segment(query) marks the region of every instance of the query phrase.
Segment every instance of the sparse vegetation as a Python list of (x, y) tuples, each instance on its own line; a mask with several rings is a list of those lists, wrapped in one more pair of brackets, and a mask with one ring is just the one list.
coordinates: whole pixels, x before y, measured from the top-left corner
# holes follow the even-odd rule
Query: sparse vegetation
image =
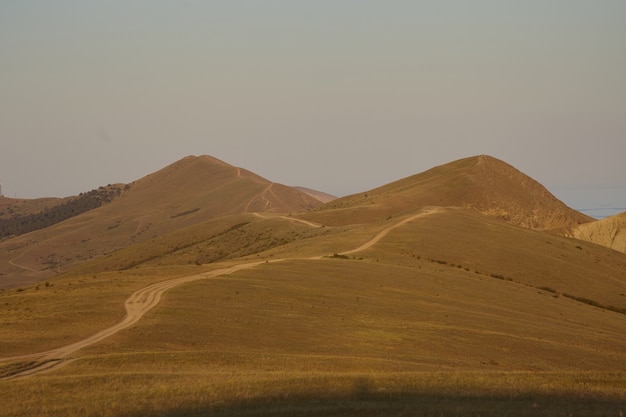
[(604, 305), (598, 302), (584, 297), (576, 296), (570, 294), (564, 293), (563, 296), (572, 299), (581, 303), (596, 307), (600, 309), (611, 311), (626, 315), (626, 308), (622, 308), (609, 305)]
[(0, 238), (20, 235), (48, 227), (98, 207), (106, 203), (110, 202), (116, 197), (120, 195), (122, 191), (120, 187), (109, 186), (99, 188), (85, 193), (81, 193), (78, 197), (72, 199), (64, 203), (45, 209), (38, 213), (23, 215), (15, 215), (8, 218), (4, 218), (0, 219)]
[(192, 209), (177, 213), (171, 216), (171, 218), (175, 218), (184, 216), (195, 213), (196, 212), (200, 210), (200, 208), (195, 208), (193, 209)]
[[(607, 311), (626, 312), (624, 255), (588, 244), (582, 251), (567, 239), (515, 226), (468, 209), (446, 208), (418, 219), (414, 214), (427, 212), (415, 203), (419, 192), (439, 181), (431, 174), (415, 178), (358, 197), (361, 207), (347, 197), (310, 214), (241, 213), (242, 208), (261, 208), (268, 185), (259, 180), (237, 182), (237, 193), (225, 186), (214, 194), (200, 196), (152, 216), (123, 218), (117, 213), (100, 221), (98, 230), (120, 246), (76, 268), (40, 283), (0, 292), (0, 356), (5, 358), (56, 348), (80, 341), (123, 320), (125, 300), (137, 290), (192, 275), (195, 279), (159, 295), (160, 304), (124, 331), (73, 353), (64, 366), (44, 375), (1, 381), (4, 414), (15, 416), (70, 416), (333, 415), (529, 415), (615, 416), (625, 411), (626, 374), (614, 371), (616, 364), (626, 363), (626, 342), (623, 336), (624, 317)], [(31, 256), (50, 269), (81, 256), (56, 248)], [(37, 366), (36, 359), (0, 360), (0, 379)], [(22, 236), (10, 250), (14, 268), (28, 267), (23, 251), (37, 247)], [(208, 276), (211, 270), (252, 262), (256, 267), (224, 276)], [(436, 190), (462, 190), (473, 185), (469, 178), (437, 185)], [(97, 241), (93, 234), (71, 235), (75, 242), (94, 248)], [(152, 177), (140, 184), (146, 194), (137, 199), (143, 205), (151, 183), (161, 191), (161, 182)], [(475, 159), (437, 170), (468, 171)], [(214, 176), (188, 176), (204, 186)], [(137, 242), (120, 244), (117, 236), (132, 236)], [(219, 172), (231, 182), (239, 172)], [(374, 246), (358, 246), (380, 235)], [(243, 196), (229, 206), (231, 195)], [(395, 230), (388, 227), (411, 218)], [(356, 259), (360, 262), (342, 262), (335, 259)]]

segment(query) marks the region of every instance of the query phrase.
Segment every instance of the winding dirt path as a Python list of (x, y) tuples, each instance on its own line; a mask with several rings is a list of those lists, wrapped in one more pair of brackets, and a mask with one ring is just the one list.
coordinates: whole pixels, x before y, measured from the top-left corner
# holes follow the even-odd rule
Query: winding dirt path
[[(99, 342), (131, 326), (140, 320), (145, 314), (159, 303), (165, 291), (183, 284), (204, 279), (231, 274), (241, 270), (254, 268), (261, 264), (281, 262), (292, 258), (267, 260), (238, 264), (231, 267), (219, 269), (199, 274), (176, 278), (152, 284), (133, 293), (125, 302), (126, 316), (122, 321), (83, 340), (49, 351), (33, 354), (0, 359), (0, 363), (16, 363), (16, 371), (5, 377), (0, 377), (0, 380), (4, 380), (28, 376), (52, 370), (68, 362), (66, 358), (78, 350)], [(350, 254), (370, 248), (378, 242), (392, 230), (418, 218), (426, 216), (438, 211), (438, 209), (429, 209), (401, 221), (383, 230), (367, 242), (357, 248), (343, 253)], [(313, 260), (321, 259), (322, 255), (306, 259)], [(313, 227), (317, 227), (316, 224), (303, 221)]]
[(282, 215), (272, 216), (262, 214), (258, 212), (251, 213), (259, 218), (263, 219), (280, 218), (293, 222), (301, 223), (311, 227), (314, 228), (319, 228), (324, 226), (320, 223), (316, 223), (302, 219), (286, 216)]
[(29, 250), (27, 250), (23, 252), (16, 257), (8, 261), (9, 264), (18, 268), (32, 272), (40, 272), (40, 271), (24, 266), (18, 264), (13, 261), (15, 261), (24, 256), (28, 251)]
[(435, 213), (440, 210), (437, 208), (431, 208), (422, 212), (410, 217), (403, 220), (397, 223), (392, 226), (385, 229), (376, 235), (374, 238), (355, 249), (346, 252), (342, 252), (343, 255), (351, 254), (365, 250), (373, 246), (377, 243), (390, 232), (390, 231), (416, 219), (422, 217)]

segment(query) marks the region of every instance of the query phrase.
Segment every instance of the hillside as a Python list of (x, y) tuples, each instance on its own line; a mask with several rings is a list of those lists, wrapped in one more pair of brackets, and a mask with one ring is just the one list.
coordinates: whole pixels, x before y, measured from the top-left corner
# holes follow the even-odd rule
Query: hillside
[[(247, 224), (215, 237), (230, 242), (255, 241), (258, 232), (297, 224), (299, 238), (256, 254), (211, 265), (186, 265), (190, 247), (129, 269), (63, 276), (41, 286), (0, 293), (0, 302), (7, 308), (0, 325), (1, 357), (52, 350), (40, 363), (54, 367), (49, 373), (0, 382), (7, 396), (6, 410), (21, 417), (25, 404), (39, 415), (97, 415), (105, 406), (112, 415), (360, 415), (414, 415), (414, 409), (429, 415), (508, 415), (512, 407), (523, 415), (558, 415), (589, 416), (618, 415), (623, 408), (626, 377), (614, 368), (626, 362), (626, 342), (622, 336), (626, 310), (626, 255), (603, 247), (513, 225), (465, 208), (433, 208), (374, 223), (330, 228), (297, 221), (286, 216), (244, 215)], [(37, 357), (0, 359), (0, 377), (37, 365)], [(128, 312), (144, 311), (143, 305), (154, 306), (144, 317), (125, 326), (120, 314), (125, 299)], [(92, 342), (86, 337), (119, 327), (124, 329)], [(91, 387), (88, 402), (81, 386)]]
[(52, 208), (69, 200), (71, 198), (48, 198), (26, 199), (10, 198), (6, 196), (0, 196), (0, 220), (4, 220), (12, 218), (15, 216), (26, 216), (44, 211), (44, 210)]
[(316, 219), (322, 222), (327, 219), (335, 224), (346, 224), (354, 222), (366, 222), (383, 219), (389, 216), (395, 216), (419, 207), (434, 206), (471, 208), (489, 216), (502, 218), (514, 225), (537, 229), (551, 229), (576, 225), (594, 220), (568, 207), (551, 194), (539, 183), (508, 164), (492, 157), (482, 155), (455, 161), (391, 183), (364, 193), (360, 193), (335, 200), (322, 206), (317, 212), (309, 214), (307, 218)]
[[(305, 195), (209, 157), (189, 157), (133, 183), (115, 201), (44, 230), (6, 240), (0, 247), (16, 269), (36, 265), (46, 252), (52, 270), (58, 258), (63, 272), (43, 282), (0, 291), (0, 341), (0, 388), (5, 393), (4, 412), (13, 416), (96, 415), (178, 416), (285, 415), (436, 415), (550, 415), (599, 416), (623, 414), (626, 397), (626, 375), (619, 370), (626, 361), (626, 254), (597, 245), (537, 229), (586, 220), (557, 201), (545, 189), (503, 162), (485, 156), (460, 160), (364, 193), (333, 201), (313, 211), (303, 211), (321, 204)], [(530, 211), (533, 222), (517, 226)]]
[(60, 271), (66, 271), (92, 258), (102, 256), (131, 245), (215, 218), (249, 212), (284, 213), (305, 211), (319, 206), (321, 202), (290, 187), (274, 183), (246, 170), (232, 166), (209, 156), (184, 158), (156, 172), (123, 187), (124, 191), (111, 203), (61, 222), (50, 227), (0, 242), (0, 287), (32, 282), (52, 276)]
[(596, 221), (575, 226), (573, 226), (564, 232), (565, 235), (581, 240), (598, 244), (621, 252), (626, 253), (626, 212), (625, 212)]
[(6, 210), (0, 211), (0, 239), (24, 234), (46, 228), (111, 202), (115, 198), (121, 194), (122, 190), (119, 186), (108, 185), (76, 196), (63, 199), (51, 199), (19, 200), (6, 204)]
[(326, 203), (334, 200), (338, 198), (337, 197), (333, 195), (323, 192), (304, 187), (296, 186), (295, 185), (295, 189), (313, 197), (323, 203)]

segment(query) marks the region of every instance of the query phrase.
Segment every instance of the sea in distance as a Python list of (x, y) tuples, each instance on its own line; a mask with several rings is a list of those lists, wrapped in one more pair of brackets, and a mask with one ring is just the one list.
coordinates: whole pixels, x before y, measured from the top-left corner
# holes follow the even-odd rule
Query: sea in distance
[(615, 215), (626, 211), (626, 186), (622, 187), (608, 187), (586, 188), (561, 188), (553, 190), (553, 194), (570, 207), (576, 210), (596, 219), (601, 219)]

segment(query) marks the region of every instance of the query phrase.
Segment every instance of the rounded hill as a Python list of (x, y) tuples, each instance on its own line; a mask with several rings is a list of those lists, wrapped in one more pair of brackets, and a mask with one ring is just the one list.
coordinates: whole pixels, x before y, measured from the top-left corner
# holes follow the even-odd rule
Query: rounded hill
[(487, 155), (481, 155), (458, 160), (391, 183), (367, 192), (344, 197), (326, 204), (315, 213), (308, 216), (330, 221), (334, 218), (336, 224), (348, 222), (367, 222), (399, 214), (422, 207), (430, 206), (471, 208), (487, 215), (503, 218), (510, 223), (527, 228), (548, 229), (571, 226), (589, 222), (593, 219), (568, 207), (549, 192), (544, 186), (507, 163)]

